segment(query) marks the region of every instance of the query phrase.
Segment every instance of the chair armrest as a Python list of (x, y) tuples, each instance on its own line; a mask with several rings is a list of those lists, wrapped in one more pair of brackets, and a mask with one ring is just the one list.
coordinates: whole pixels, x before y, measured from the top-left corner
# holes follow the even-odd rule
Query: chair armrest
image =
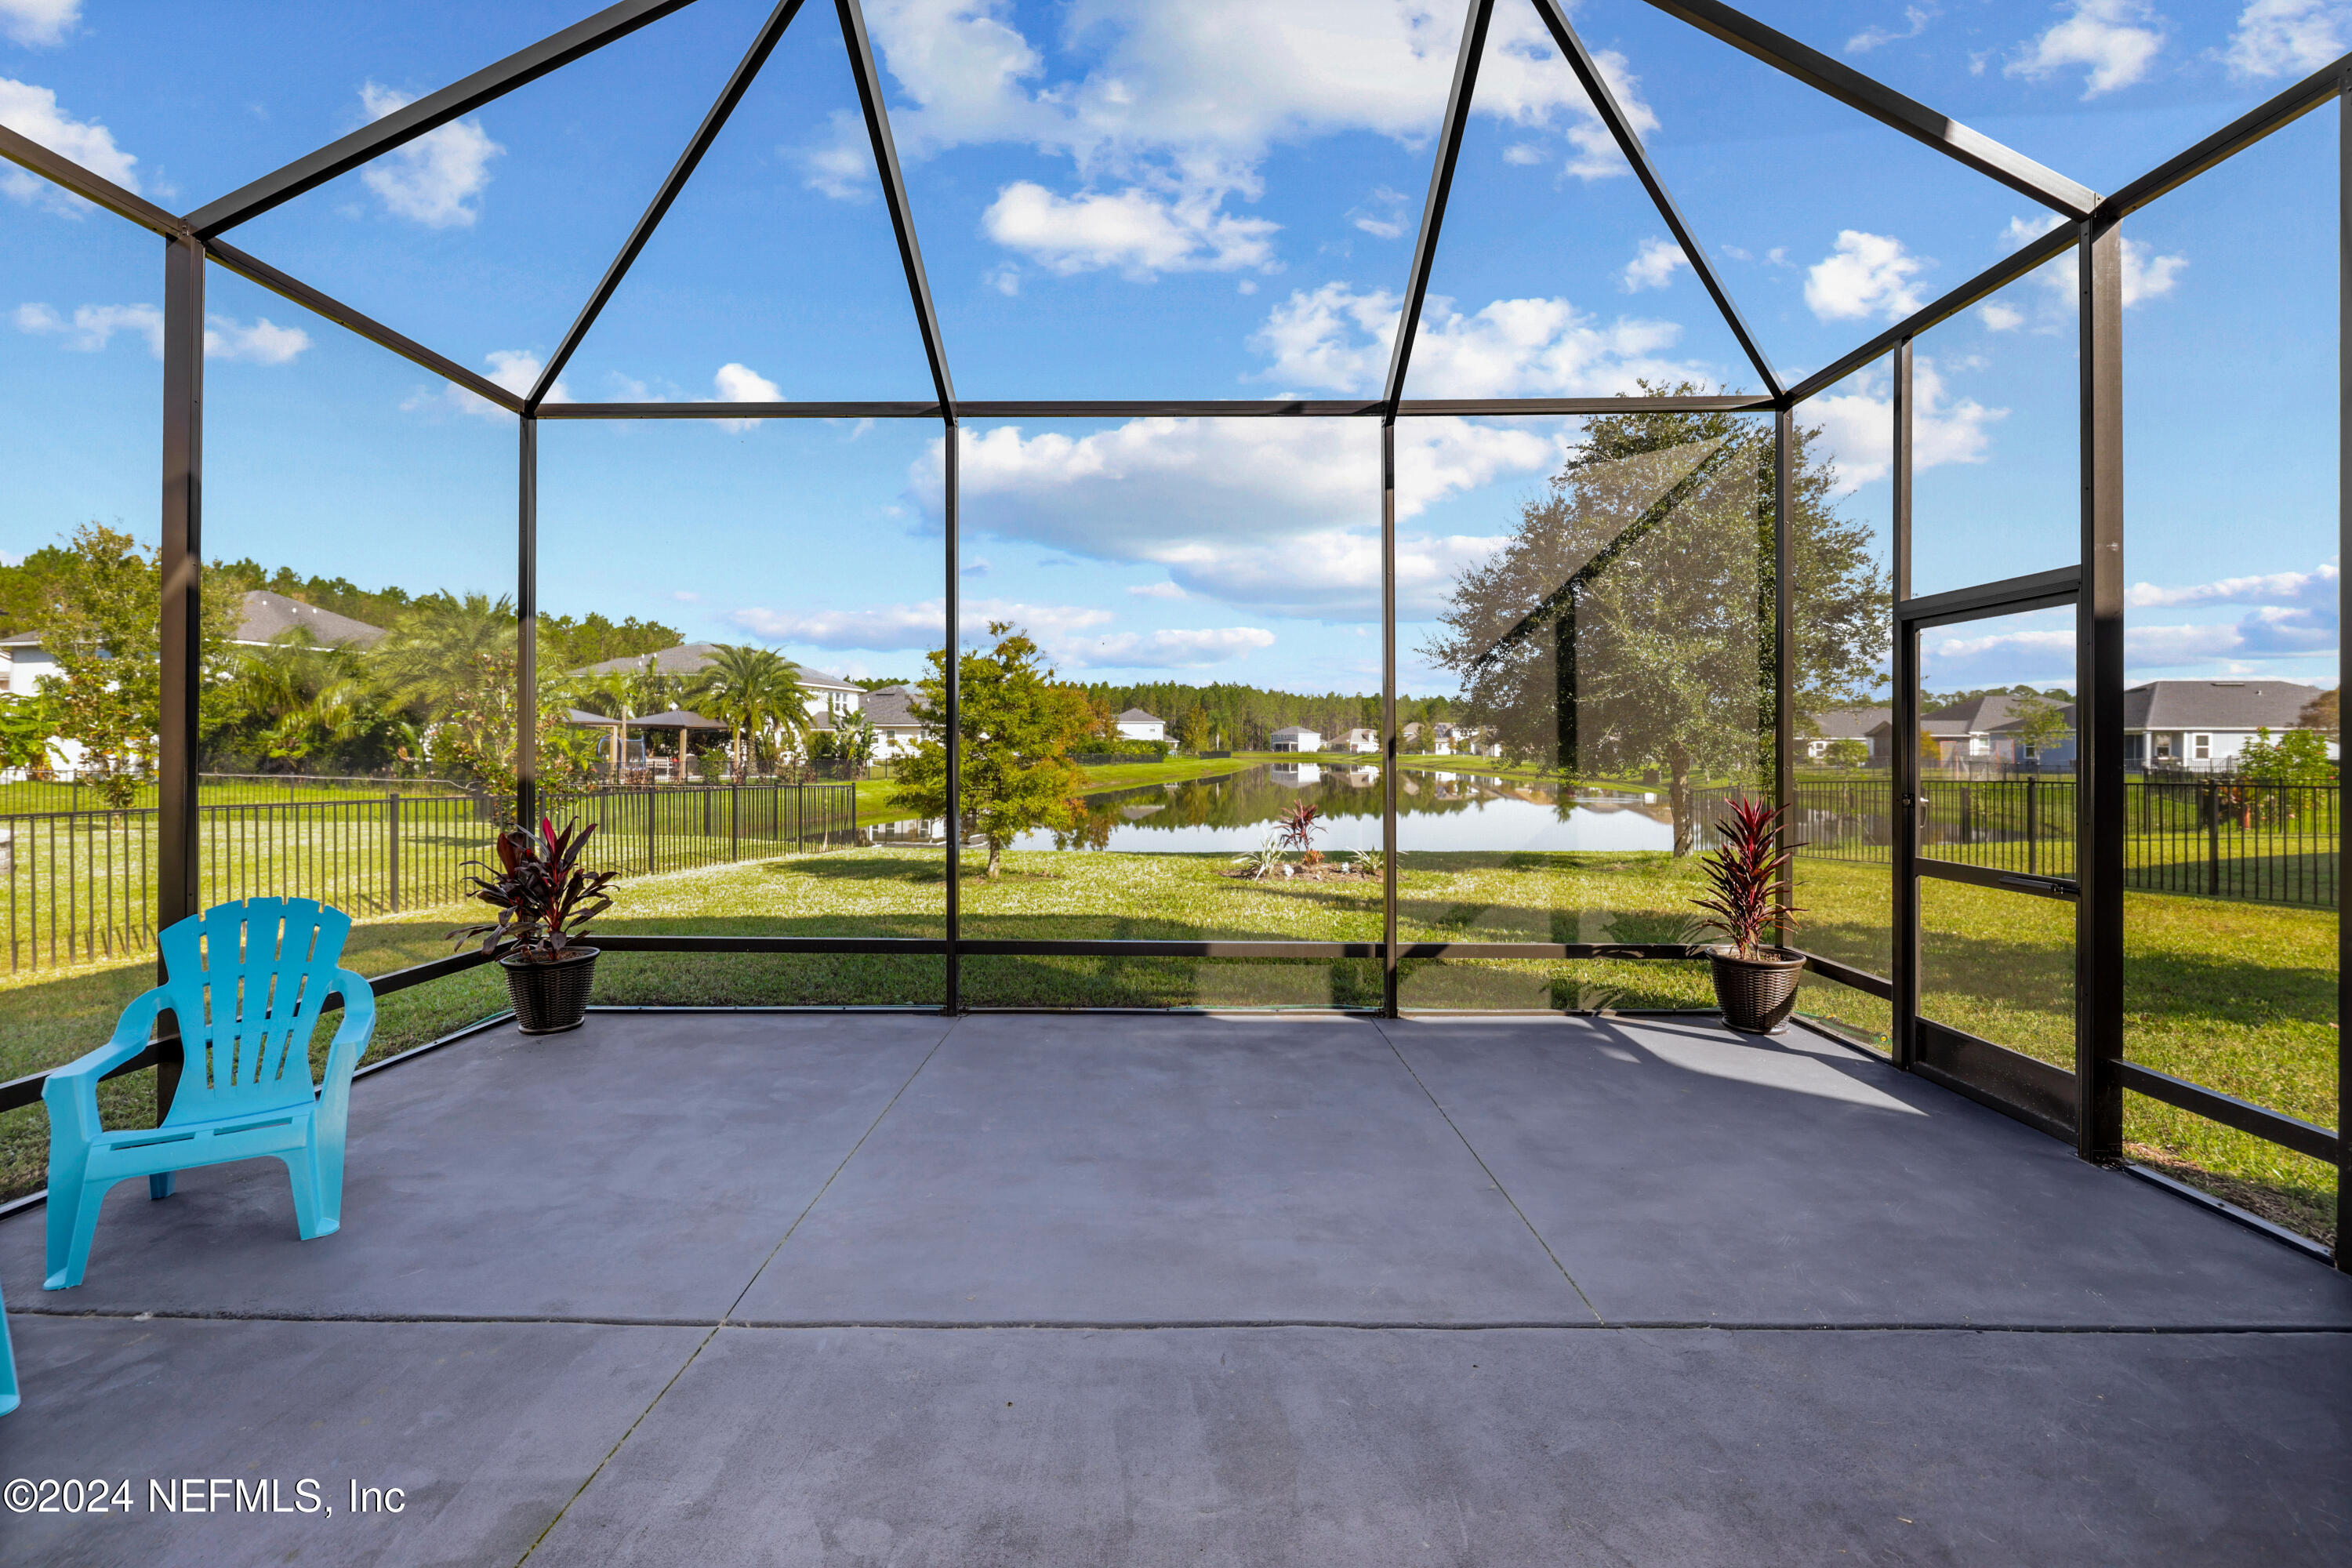
[(339, 969), (330, 992), (343, 996), (343, 1016), (331, 1041), (321, 1085), (322, 1096), (333, 1098), (347, 1093), (352, 1076), (372, 1039), (376, 1022), (376, 1005), (372, 987), (366, 978), (348, 969)]
[(148, 1047), (155, 1016), (171, 1005), (167, 992), (159, 986), (143, 994), (126, 1007), (109, 1043), (46, 1075), (42, 1093), (53, 1127), (68, 1127), (87, 1142), (102, 1131), (96, 1103), (96, 1084), (106, 1073), (133, 1058)]

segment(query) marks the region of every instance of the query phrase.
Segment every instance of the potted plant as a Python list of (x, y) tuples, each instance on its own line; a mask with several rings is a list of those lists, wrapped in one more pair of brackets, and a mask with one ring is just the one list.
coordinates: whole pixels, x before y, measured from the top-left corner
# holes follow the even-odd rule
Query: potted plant
[(1701, 860), (1711, 889), (1709, 896), (1691, 900), (1707, 914), (1699, 925), (1720, 932), (1728, 942), (1709, 948), (1713, 983), (1725, 1026), (1738, 1033), (1780, 1033), (1793, 1009), (1803, 963), (1802, 955), (1762, 944), (1766, 928), (1793, 929), (1800, 910), (1780, 900), (1780, 879), (1800, 843), (1780, 842), (1782, 810), (1754, 800), (1734, 798), (1718, 822), (1721, 842)]
[[(583, 1021), (598, 949), (580, 944), (581, 928), (612, 904), (603, 891), (617, 873), (580, 869), (578, 860), (596, 826), (568, 825), (561, 833), (544, 817), (536, 834), (512, 823), (501, 828), (496, 846), (496, 876), (470, 878), (474, 897), (500, 910), (497, 921), (452, 931), (459, 942), (479, 938), (483, 954), (499, 953), (520, 1032), (532, 1035), (560, 1033), (579, 1027)], [(491, 869), (477, 860), (468, 865)]]

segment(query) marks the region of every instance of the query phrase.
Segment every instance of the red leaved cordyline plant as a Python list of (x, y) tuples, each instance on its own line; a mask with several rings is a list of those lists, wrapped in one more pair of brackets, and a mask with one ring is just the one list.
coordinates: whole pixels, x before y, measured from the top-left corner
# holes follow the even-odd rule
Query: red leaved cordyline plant
[(1717, 820), (1721, 844), (1701, 858), (1711, 895), (1691, 900), (1708, 914), (1700, 926), (1722, 932), (1743, 959), (1758, 958), (1767, 927), (1794, 930), (1800, 910), (1779, 900), (1780, 879), (1801, 841), (1780, 842), (1782, 810), (1755, 800), (1736, 797), (1727, 802), (1725, 815)]
[[(596, 826), (569, 824), (560, 834), (544, 816), (536, 834), (512, 823), (502, 828), (497, 840), (498, 875), (469, 878), (473, 897), (499, 909), (497, 921), (455, 930), (449, 935), (459, 942), (480, 938), (480, 951), (487, 956), (511, 937), (513, 955), (532, 963), (553, 963), (564, 958), (586, 922), (611, 907), (604, 890), (617, 872), (580, 870), (577, 860)], [(467, 866), (491, 869), (485, 862), (468, 861)]]
[(1295, 801), (1284, 816), (1276, 819), (1279, 844), (1282, 848), (1303, 850), (1302, 863), (1310, 866), (1318, 864), (1323, 858), (1313, 843), (1313, 835), (1324, 831), (1320, 808), (1313, 804)]

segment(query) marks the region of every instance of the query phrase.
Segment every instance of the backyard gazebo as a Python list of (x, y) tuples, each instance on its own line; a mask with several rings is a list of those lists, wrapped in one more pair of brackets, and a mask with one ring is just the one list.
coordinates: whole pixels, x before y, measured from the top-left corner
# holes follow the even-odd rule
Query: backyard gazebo
[[(1375, 390), (1363, 396), (975, 400), (960, 395), (860, 0), (781, 0), (739, 58), (574, 319), (526, 381), (475, 370), (238, 246), (239, 228), (693, 6), (624, 0), (183, 215), (0, 118), (0, 158), (162, 243), (162, 686), (151, 876), (121, 954), (225, 889), (203, 777), (207, 279), (269, 290), (512, 423), (512, 810), (537, 817), (543, 452), (662, 422), (920, 429), (937, 437), (936, 658), (947, 815), (994, 833), (967, 799), (967, 510), (1003, 482), (1009, 421), (1311, 423), (1377, 497), (1378, 800), (1341, 818), (1369, 874), (1336, 883), (1244, 884), (1227, 850), (1195, 879), (1250, 900), (1144, 913), (1058, 873), (1016, 868), (1003, 889), (934, 846), (765, 876), (737, 908), (693, 906), (674, 878), (690, 835), (746, 863), (848, 841), (874, 786), (782, 786), (599, 819), (644, 901), (595, 943), (622, 959), (583, 1032), (536, 1041), (480, 986), (489, 955), (399, 952), (366, 970), (430, 1026), (353, 1088), (341, 1232), (307, 1244), (281, 1221), (283, 1173), (198, 1172), (161, 1201), (109, 1198), (86, 1283), (43, 1292), (37, 1194), (0, 1208), (24, 1409), (0, 1422), (0, 1478), (131, 1477), (133, 1520), (24, 1512), (4, 1534), (29, 1561), (2342, 1561), (2352, 1520), (2352, 1257), (2197, 1179), (2127, 1119), (2152, 1110), (2264, 1160), (2326, 1169), (2342, 1212), (2344, 1132), (2134, 1052), (2127, 896), (2233, 897), (2226, 878), (2286, 876), (2243, 897), (2324, 919), (2340, 885), (2333, 788), (2226, 801), (2217, 784), (2127, 774), (2125, 306), (2149, 286), (2134, 217), (2323, 110), (2344, 113), (2352, 55), (2099, 193), (1717, 0), (1646, 6), (2034, 212), (2002, 258), (1802, 370), (1777, 366), (1646, 145), (1622, 60), (1561, 0), (1468, 0)], [(575, 399), (562, 383), (788, 36), (837, 24), (930, 391), (916, 400)], [(1869, 917), (1783, 933), (1808, 971), (1786, 1034), (1735, 1037), (1697, 1003), (1706, 947), (1623, 883), (1478, 882), (1549, 850), (1440, 837), (1476, 794), (1408, 765), (1401, 668), (1431, 549), (1400, 550), (1415, 431), (1612, 420), (1640, 438), (1586, 455), (1580, 527), (1449, 603), (1463, 707), (1517, 805), (1572, 826), (1708, 843), (1712, 812), (1752, 793), (1810, 847), (1783, 887), (1867, 885)], [(1482, 90), (1504, 94), (1535, 46), (1570, 75), (1597, 127), (1592, 155), (1622, 160), (1756, 390), (1408, 396)], [(2016, 571), (1913, 592), (1927, 542), (1974, 560), (1967, 520), (1913, 507), (1949, 395), (1918, 350), (2031, 281), (2073, 346), (2070, 532)], [(2015, 635), (2071, 670), (2064, 776), (1979, 784), (1921, 756), (1949, 637)], [(1807, 467), (1815, 426), (1856, 415), (1886, 451), (1884, 586), (1832, 616)], [(1805, 773), (1823, 647), (1884, 672), (1889, 766), (1828, 781)], [(1643, 653), (1704, 624), (1706, 747), (1637, 735), (1659, 710)], [(185, 1061), (164, 1030), (120, 1073), (164, 1110)], [(2131, 858), (2166, 811), (2193, 850), (2163, 868)], [(1085, 818), (1002, 835), (1017, 851), (1084, 836)], [(2302, 834), (2223, 867), (2223, 832)], [(40, 1103), (42, 1072), (0, 1085), (0, 1115)], [(627, 721), (679, 733), (729, 726), (681, 710)], [(1190, 648), (1081, 619), (1099, 646)], [(756, 972), (772, 1000), (737, 1005), (728, 978)]]

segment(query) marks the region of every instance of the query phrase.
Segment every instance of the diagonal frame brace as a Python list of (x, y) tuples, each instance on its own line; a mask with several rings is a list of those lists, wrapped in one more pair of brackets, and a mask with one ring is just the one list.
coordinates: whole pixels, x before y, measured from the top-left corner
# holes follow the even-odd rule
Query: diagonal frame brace
[(535, 416), (567, 365), (740, 103), (805, 1), (780, 0), (724, 87), (525, 398), (522, 412)]
[(1538, 13), (1675, 240), (1772, 398), (1780, 399), (1786, 390), (1723, 283), (1704, 247), (1698, 243), (1659, 175), (1598, 66), (1570, 23), (1559, 0), (1532, 0)]
[(1470, 0), (1463, 29), (1438, 147), (1418, 234), (1383, 395), (1389, 416), (1393, 416), (1402, 399), (1418, 326), (1434, 262), (1436, 247), (1466, 125), (1492, 14), (1492, 0)]
[(897, 240), (936, 394), (950, 426), (956, 422), (955, 398), (942, 337), (913, 224), (904, 177), (893, 140), (866, 21), (858, 0), (836, 0), (836, 7), (876, 163)]
[(1851, 108), (2073, 219), (2087, 216), (2099, 202), (2098, 194), (1952, 119), (1717, 0), (1645, 0), (1651, 6), (1695, 27)]
[(185, 222), (207, 239), (258, 216), (691, 4), (693, 0), (623, 0), (578, 23), (394, 111), (189, 214)]

